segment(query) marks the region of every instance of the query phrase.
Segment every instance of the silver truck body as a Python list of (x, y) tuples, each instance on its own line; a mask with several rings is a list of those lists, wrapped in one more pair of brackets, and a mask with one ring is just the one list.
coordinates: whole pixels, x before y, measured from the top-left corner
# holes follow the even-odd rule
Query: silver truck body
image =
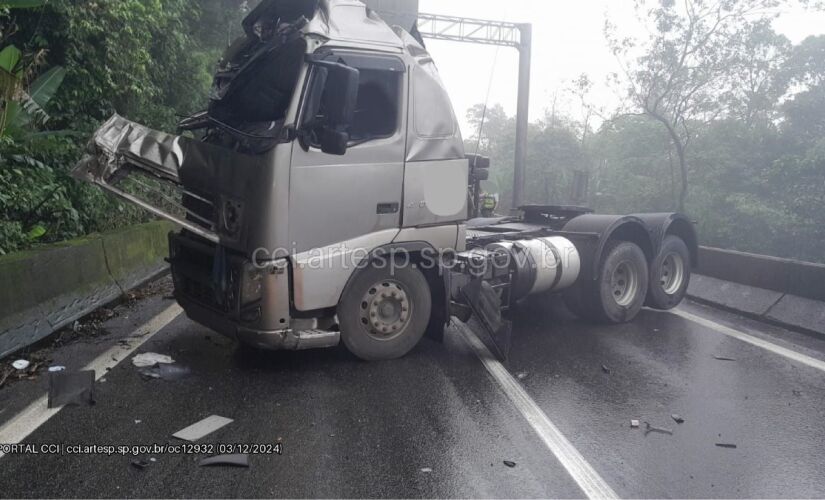
[[(678, 234), (693, 248), (697, 244), (692, 225), (683, 217), (668, 213), (641, 217), (595, 216), (581, 210), (528, 209), (524, 219), (502, 219), (467, 223), (471, 170), (453, 108), (435, 65), (422, 42), (400, 27), (390, 27), (358, 0), (264, 0), (243, 23), (247, 35), (230, 46), (216, 76), (208, 111), (182, 121), (181, 130), (206, 130), (201, 138), (157, 132), (115, 115), (96, 134), (74, 174), (179, 225), (183, 230), (170, 236), (170, 257), (177, 298), (192, 319), (224, 334), (263, 348), (296, 349), (333, 346), (339, 342), (338, 314), (348, 286), (382, 252), (401, 250), (419, 260), (426, 253), (435, 264), (425, 272), (432, 299), (431, 329), (441, 329), (453, 312), (450, 304), (463, 301), (477, 314), (483, 303), (503, 305), (532, 294), (598, 282), (603, 252), (612, 250), (611, 239), (633, 240), (652, 266), (667, 234)], [(126, 179), (151, 188), (159, 182), (173, 185), (176, 195), (160, 190), (173, 209), (128, 192)], [(470, 264), (504, 253), (525, 259), (500, 273), (474, 274)], [(443, 255), (451, 255), (459, 270), (445, 269)]]

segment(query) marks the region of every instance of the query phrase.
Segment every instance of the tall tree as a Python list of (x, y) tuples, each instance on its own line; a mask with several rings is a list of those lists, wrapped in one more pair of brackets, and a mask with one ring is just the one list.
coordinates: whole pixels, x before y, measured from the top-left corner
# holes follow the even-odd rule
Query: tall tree
[(726, 113), (725, 102), (718, 99), (722, 95), (730, 95), (732, 85), (738, 85), (731, 76), (738, 52), (753, 25), (775, 15), (779, 0), (660, 0), (636, 0), (636, 8), (649, 36), (645, 39), (622, 37), (617, 27), (608, 20), (605, 26), (605, 35), (612, 50), (622, 64), (630, 104), (635, 110), (652, 118), (665, 128), (675, 151), (680, 174), (681, 188), (678, 197), (678, 208), (684, 211), (689, 189), (688, 149), (693, 136), (692, 125), (698, 121), (708, 121)]

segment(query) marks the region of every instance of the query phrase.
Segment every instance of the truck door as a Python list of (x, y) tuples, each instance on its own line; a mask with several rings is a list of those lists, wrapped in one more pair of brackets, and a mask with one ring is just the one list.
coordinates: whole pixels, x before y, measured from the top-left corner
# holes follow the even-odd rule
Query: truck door
[(403, 105), (407, 98), (405, 65), (401, 59), (390, 56), (335, 52), (334, 59), (360, 70), (360, 81), (355, 119), (350, 131), (350, 146), (344, 157), (323, 153), (319, 148), (311, 146), (307, 149), (296, 143), (293, 152), (290, 187), (289, 234), (296, 253), (332, 246), (400, 227), (403, 190), (406, 125), (406, 111)]

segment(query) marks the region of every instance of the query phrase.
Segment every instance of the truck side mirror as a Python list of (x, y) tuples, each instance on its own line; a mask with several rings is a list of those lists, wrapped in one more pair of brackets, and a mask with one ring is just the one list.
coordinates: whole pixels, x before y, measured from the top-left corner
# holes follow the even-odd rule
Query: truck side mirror
[[(342, 155), (346, 153), (350, 137), (349, 129), (353, 122), (357, 103), (360, 74), (358, 70), (343, 64), (326, 61), (311, 61), (315, 74), (309, 91), (302, 128), (312, 128), (318, 145), (325, 154)], [(324, 117), (318, 124), (315, 119), (320, 114)]]

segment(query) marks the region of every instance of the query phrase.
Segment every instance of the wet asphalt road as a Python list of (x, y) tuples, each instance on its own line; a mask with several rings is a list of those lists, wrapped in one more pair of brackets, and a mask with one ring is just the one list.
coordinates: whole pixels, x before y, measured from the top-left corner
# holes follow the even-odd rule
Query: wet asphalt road
[[(11, 497), (583, 497), (582, 490), (495, 381), (458, 331), (451, 328), (443, 345), (426, 340), (404, 360), (372, 364), (357, 361), (342, 348), (321, 351), (268, 353), (240, 348), (180, 316), (137, 351), (171, 354), (181, 372), (172, 380), (143, 380), (127, 358), (98, 382), (96, 406), (65, 408), (30, 435), (25, 443), (140, 445), (175, 443), (172, 433), (214, 413), (236, 421), (201, 441), (205, 443), (283, 443), (283, 455), (252, 455), (249, 469), (198, 468), (199, 456), (160, 455), (143, 471), (133, 467), (129, 456), (8, 455), (0, 459), (0, 496)], [(531, 307), (519, 314), (507, 369), (597, 473), (621, 497), (807, 498), (825, 495), (825, 373), (669, 313), (646, 311), (632, 324), (616, 327), (592, 326), (571, 318), (561, 307)], [(100, 341), (70, 345), (54, 353), (55, 361), (76, 370), (170, 305), (157, 295), (122, 313), (104, 326), (112, 333)], [(825, 341), (788, 332), (687, 303), (682, 309), (817, 359), (825, 360)], [(17, 383), (0, 391), (0, 425), (9, 422), (46, 388), (43, 376), (39, 381)], [(629, 428), (632, 418), (674, 431), (670, 435)], [(679, 425), (670, 418), (675, 412), (686, 420)], [(719, 448), (716, 443), (736, 444), (736, 448)]]

